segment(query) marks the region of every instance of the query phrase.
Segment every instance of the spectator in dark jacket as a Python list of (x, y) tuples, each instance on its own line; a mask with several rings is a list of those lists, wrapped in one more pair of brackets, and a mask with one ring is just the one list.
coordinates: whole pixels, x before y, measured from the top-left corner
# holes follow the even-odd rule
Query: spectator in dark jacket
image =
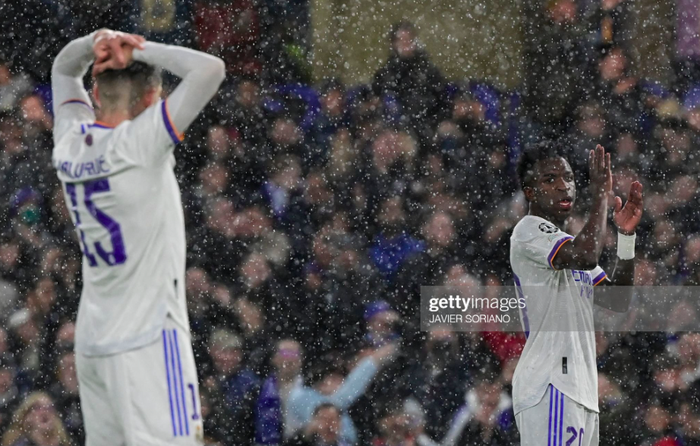
[(445, 113), (446, 105), (445, 81), (440, 71), (430, 60), (427, 54), (419, 46), (415, 27), (410, 22), (401, 22), (393, 26), (390, 34), (391, 50), (389, 60), (375, 74), (372, 87), (376, 95), (391, 95), (398, 101), (402, 109), (401, 118), (405, 125), (409, 125), (418, 132), (422, 141), (427, 141), (430, 136), (430, 130), (435, 127), (440, 117)]
[(525, 77), (524, 82), (523, 105), (529, 118), (541, 127), (550, 128), (559, 134), (571, 124), (572, 114), (582, 96), (581, 85), (581, 78), (585, 76), (586, 54), (580, 22), (580, 15), (575, 0), (556, 0), (548, 2), (542, 18), (541, 11), (537, 11), (537, 19), (534, 23), (541, 23), (541, 26), (532, 26), (527, 36), (524, 58), (525, 64), (524, 69)]

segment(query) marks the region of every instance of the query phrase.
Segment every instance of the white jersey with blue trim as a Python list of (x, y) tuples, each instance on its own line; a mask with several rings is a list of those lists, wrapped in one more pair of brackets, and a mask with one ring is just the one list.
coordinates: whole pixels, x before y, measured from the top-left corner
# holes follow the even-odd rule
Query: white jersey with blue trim
[[(132, 120), (128, 120), (113, 128), (99, 122), (77, 120), (55, 135), (56, 143), (53, 153), (53, 164), (63, 185), (65, 196), (83, 253), (83, 287), (76, 328), (76, 351), (86, 355), (108, 355), (140, 347), (159, 339), (167, 314), (188, 333), (189, 327), (185, 299), (184, 284), (186, 248), (184, 219), (180, 190), (173, 170), (175, 163), (173, 148), (183, 138), (169, 117), (167, 101), (159, 101)], [(71, 99), (69, 104), (77, 114), (89, 117), (89, 105)]]
[(574, 401), (598, 413), (597, 376), (593, 311), (593, 287), (607, 278), (606, 273), (598, 266), (592, 272), (568, 269), (558, 270), (553, 266), (552, 261), (562, 246), (574, 238), (552, 223), (540, 217), (527, 215), (515, 227), (511, 236), (510, 259), (516, 290), (516, 297), (525, 299), (526, 305), (520, 309), (521, 319), (527, 340), (513, 377), (513, 406), (516, 414), (539, 403), (550, 383)]

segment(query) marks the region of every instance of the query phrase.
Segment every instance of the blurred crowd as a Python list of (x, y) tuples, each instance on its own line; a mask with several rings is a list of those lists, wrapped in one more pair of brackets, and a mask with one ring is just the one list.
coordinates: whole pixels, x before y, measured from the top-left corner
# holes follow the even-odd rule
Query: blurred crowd
[[(528, 210), (513, 169), (523, 145), (544, 138), (562, 138), (579, 186), (579, 199), (568, 231), (575, 235), (586, 219), (587, 151), (600, 142), (613, 154), (615, 192), (624, 198), (631, 182), (639, 179), (645, 186), (645, 214), (637, 235), (637, 285), (700, 285), (700, 154), (700, 98), (692, 56), (675, 62), (676, 77), (668, 86), (635, 77), (628, 38), (629, 0), (588, 1), (586, 8), (573, 0), (540, 2), (537, 31), (527, 39), (523, 87), (507, 93), (479, 80), (447, 80), (422, 47), (411, 23), (399, 22), (389, 34), (389, 56), (368, 85), (346, 85), (334, 78), (311, 85), (308, 68), (308, 4), (303, 1), (138, 1), (105, 0), (98, 12), (77, 1), (7, 0), (0, 18), (18, 41), (3, 47), (0, 81), (0, 445), (76, 446), (84, 443), (73, 348), (74, 324), (81, 286), (81, 254), (58, 180), (50, 163), (52, 118), (47, 86), (51, 58), (66, 41), (106, 24), (211, 52), (226, 58), (230, 78), (175, 152), (188, 229), (187, 296), (194, 349), (198, 362), (206, 440), (211, 445), (398, 446), (518, 445), (511, 400), (511, 378), (525, 339), (518, 333), (456, 333), (440, 327), (421, 332), (418, 305), (421, 285), (512, 285), (508, 256), (510, 230)], [(700, 337), (676, 323), (674, 332), (597, 334), (601, 441), (608, 446), (700, 446)], [(615, 232), (611, 224), (601, 264), (611, 274), (615, 258)], [(691, 321), (699, 316), (696, 302), (683, 302), (676, 313)]]

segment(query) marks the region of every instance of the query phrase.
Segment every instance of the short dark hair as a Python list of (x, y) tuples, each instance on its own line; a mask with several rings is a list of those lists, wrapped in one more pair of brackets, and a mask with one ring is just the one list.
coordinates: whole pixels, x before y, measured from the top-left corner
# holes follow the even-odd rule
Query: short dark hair
[(136, 102), (145, 92), (149, 88), (154, 88), (162, 84), (162, 76), (161, 71), (154, 66), (138, 61), (134, 61), (128, 67), (118, 70), (106, 70), (96, 76), (96, 81), (99, 86), (101, 100), (114, 103), (121, 99), (121, 95), (124, 90), (124, 85), (128, 83), (131, 87), (130, 92), (130, 103)]
[(325, 402), (316, 407), (313, 412), (313, 416), (317, 416), (322, 410), (326, 409), (331, 408), (335, 409), (338, 413), (340, 416), (343, 413), (341, 409), (337, 406), (332, 403), (328, 402)]
[(389, 38), (390, 36), (390, 41), (393, 45), (399, 32), (404, 31), (408, 31), (414, 38), (417, 37), (417, 30), (414, 24), (409, 21), (403, 20), (393, 24), (390, 33)]
[(537, 143), (529, 147), (522, 153), (517, 166), (517, 173), (522, 188), (531, 186), (534, 179), (534, 170), (538, 161), (543, 160), (559, 158), (565, 158), (564, 151), (560, 143), (555, 141), (548, 140)]

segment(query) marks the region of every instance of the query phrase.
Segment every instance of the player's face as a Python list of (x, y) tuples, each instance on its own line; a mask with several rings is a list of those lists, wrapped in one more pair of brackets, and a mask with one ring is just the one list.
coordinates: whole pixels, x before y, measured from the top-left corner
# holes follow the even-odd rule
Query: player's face
[(556, 222), (563, 222), (572, 211), (576, 196), (574, 174), (568, 162), (563, 158), (553, 158), (539, 161), (535, 172), (535, 183), (528, 195), (531, 203), (538, 211), (549, 219)]

